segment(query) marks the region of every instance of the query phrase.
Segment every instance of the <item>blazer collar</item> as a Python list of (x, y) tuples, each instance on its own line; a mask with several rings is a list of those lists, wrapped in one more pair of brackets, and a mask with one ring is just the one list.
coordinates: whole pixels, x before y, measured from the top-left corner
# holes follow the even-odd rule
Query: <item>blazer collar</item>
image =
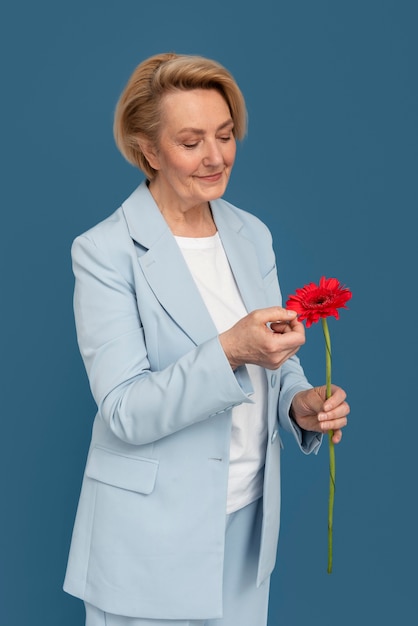
[[(143, 249), (138, 257), (138, 261), (151, 288), (163, 307), (197, 345), (217, 335), (217, 331), (184, 260), (182, 253), (144, 181), (122, 205), (130, 236)], [(222, 199), (211, 202), (212, 213), (235, 279), (248, 312), (265, 305), (265, 297), (254, 243), (243, 232), (243, 222), (229, 204)]]

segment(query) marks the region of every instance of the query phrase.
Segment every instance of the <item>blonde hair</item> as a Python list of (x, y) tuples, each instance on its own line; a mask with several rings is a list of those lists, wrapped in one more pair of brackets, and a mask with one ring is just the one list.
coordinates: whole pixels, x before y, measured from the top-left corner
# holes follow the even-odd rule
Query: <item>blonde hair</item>
[(236, 139), (242, 140), (246, 134), (247, 122), (247, 113), (244, 98), (236, 82), (228, 70), (217, 62), (200, 56), (190, 55), (180, 55), (173, 53), (164, 53), (150, 57), (136, 67), (120, 97), (115, 111), (113, 132), (116, 144), (124, 157), (132, 164), (140, 168), (151, 181), (156, 172), (150, 165), (140, 147), (138, 140), (141, 136), (156, 145), (160, 131), (161, 117), (160, 103), (165, 94), (176, 90), (215, 89), (223, 96), (229, 108), (234, 124), (233, 133)]

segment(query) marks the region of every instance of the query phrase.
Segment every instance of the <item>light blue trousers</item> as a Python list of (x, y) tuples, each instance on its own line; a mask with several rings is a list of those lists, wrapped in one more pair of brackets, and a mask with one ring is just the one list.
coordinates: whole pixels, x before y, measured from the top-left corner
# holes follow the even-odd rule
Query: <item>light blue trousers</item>
[(223, 589), (223, 617), (218, 619), (196, 620), (162, 620), (120, 616), (104, 612), (96, 607), (86, 603), (86, 626), (267, 626), (267, 618), (270, 580), (266, 580), (261, 586), (257, 588), (256, 581), (260, 540), (262, 498), (255, 502), (227, 516), (226, 525)]

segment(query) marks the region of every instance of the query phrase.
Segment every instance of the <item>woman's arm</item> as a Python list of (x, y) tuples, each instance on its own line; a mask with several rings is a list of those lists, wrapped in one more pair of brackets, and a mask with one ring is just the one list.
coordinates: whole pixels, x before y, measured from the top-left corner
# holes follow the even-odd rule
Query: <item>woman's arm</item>
[(233, 372), (217, 336), (192, 349), (162, 371), (151, 371), (147, 352), (146, 339), (139, 314), (133, 280), (124, 276), (112, 264), (108, 254), (98, 248), (92, 240), (85, 236), (79, 236), (72, 246), (73, 267), (75, 276), (74, 308), (79, 347), (87, 372), (92, 392), (100, 415), (115, 435), (126, 442), (134, 444), (145, 444), (169, 435), (185, 427), (223, 412), (243, 402), (250, 402), (251, 384), (245, 367)]

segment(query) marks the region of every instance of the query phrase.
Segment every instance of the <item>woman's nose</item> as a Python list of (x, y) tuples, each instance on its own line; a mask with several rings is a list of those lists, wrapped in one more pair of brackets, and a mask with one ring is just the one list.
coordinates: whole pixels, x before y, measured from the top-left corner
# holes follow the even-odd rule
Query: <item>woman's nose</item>
[(223, 158), (221, 149), (216, 140), (206, 142), (206, 148), (204, 157), (203, 161), (204, 165), (210, 166), (214, 166), (218, 165), (223, 162)]

